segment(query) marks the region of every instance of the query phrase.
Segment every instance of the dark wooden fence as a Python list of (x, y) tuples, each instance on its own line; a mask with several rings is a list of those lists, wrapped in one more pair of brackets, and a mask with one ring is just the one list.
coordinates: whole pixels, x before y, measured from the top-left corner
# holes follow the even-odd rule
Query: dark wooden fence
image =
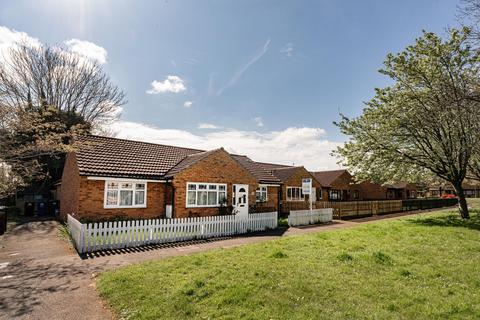
[[(457, 199), (409, 199), (407, 200), (390, 200), (368, 201), (318, 201), (313, 204), (313, 209), (328, 208), (333, 208), (333, 213), (335, 218), (351, 218), (363, 216), (367, 216), (394, 213), (406, 211), (421, 210), (453, 206), (457, 204)], [(298, 202), (284, 202), (281, 207), (280, 214), (282, 216), (287, 216), (291, 210), (305, 210), (309, 209), (309, 203), (305, 201), (300, 201)]]
[(456, 198), (452, 198), (448, 199), (414, 199), (402, 200), (402, 211), (423, 210), (436, 208), (452, 206), (457, 205), (458, 201)]

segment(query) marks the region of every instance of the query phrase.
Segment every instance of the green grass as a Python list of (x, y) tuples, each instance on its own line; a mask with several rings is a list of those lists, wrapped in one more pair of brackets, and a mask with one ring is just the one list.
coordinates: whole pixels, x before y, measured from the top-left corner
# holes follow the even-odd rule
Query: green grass
[(419, 319), (426, 318), (451, 319), (480, 318), (480, 219), (475, 209), (469, 222), (460, 220), (456, 213), (443, 211), (418, 217), (407, 217), (400, 220), (376, 222), (352, 228), (284, 238), (268, 242), (139, 264), (103, 273), (98, 280), (97, 289), (120, 318), (137, 319), (363, 319)]

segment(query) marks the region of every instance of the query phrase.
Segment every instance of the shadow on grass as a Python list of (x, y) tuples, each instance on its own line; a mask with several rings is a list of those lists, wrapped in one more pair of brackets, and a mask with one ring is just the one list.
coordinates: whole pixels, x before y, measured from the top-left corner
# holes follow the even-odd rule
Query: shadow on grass
[(229, 236), (207, 238), (205, 239), (196, 239), (183, 241), (141, 245), (122, 248), (97, 250), (97, 251), (80, 254), (78, 255), (82, 260), (91, 259), (122, 254), (145, 252), (164, 249), (175, 248), (180, 248), (205, 244), (216, 242), (241, 238), (260, 237), (281, 237), (286, 232), (288, 228), (282, 227), (277, 228), (264, 231), (249, 232), (244, 234)]
[(428, 226), (454, 227), (461, 227), (470, 229), (480, 231), (480, 213), (476, 210), (470, 211), (471, 217), (470, 219), (463, 219), (457, 214), (453, 214), (438, 216), (428, 217), (424, 217), (413, 219), (406, 220), (409, 222), (417, 225)]

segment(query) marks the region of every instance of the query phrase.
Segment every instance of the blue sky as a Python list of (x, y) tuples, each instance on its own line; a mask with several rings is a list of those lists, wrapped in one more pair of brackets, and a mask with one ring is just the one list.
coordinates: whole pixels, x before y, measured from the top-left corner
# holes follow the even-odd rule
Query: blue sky
[(8, 0), (0, 2), (0, 25), (14, 33), (21, 32), (44, 43), (61, 43), (72, 39), (91, 44), (80, 48), (94, 51), (104, 59), (104, 67), (115, 83), (127, 93), (129, 103), (123, 107), (121, 121), (113, 125), (119, 136), (165, 143), (207, 148), (222, 146), (233, 152), (246, 154), (257, 160), (301, 164), (313, 169), (336, 168), (335, 161), (329, 154), (332, 148), (346, 140), (331, 122), (338, 120), (339, 111), (350, 116), (360, 115), (364, 102), (373, 96), (373, 88), (386, 85), (387, 80), (377, 72), (386, 54), (401, 50), (421, 34), (422, 29), (443, 33), (447, 26), (455, 26), (456, 1), (192, 1), (30, 1)]

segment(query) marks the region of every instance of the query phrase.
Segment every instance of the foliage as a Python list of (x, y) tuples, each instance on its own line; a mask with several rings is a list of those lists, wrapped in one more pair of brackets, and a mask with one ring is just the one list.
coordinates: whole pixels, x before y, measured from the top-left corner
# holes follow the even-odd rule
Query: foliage
[(460, 24), (469, 27), (472, 31), (469, 37), (469, 39), (474, 47), (479, 50), (480, 46), (480, 0), (461, 0), (458, 9), (458, 16)]
[(75, 147), (72, 142), (76, 136), (98, 129), (118, 116), (119, 107), (125, 103), (125, 94), (112, 83), (99, 64), (85, 57), (67, 50), (59, 46), (41, 46), (19, 43), (10, 49), (0, 62), (0, 197), (9, 195), (19, 186), (30, 184), (35, 181), (45, 181), (48, 177), (59, 178), (63, 166), (62, 156), (65, 152), (72, 151)]
[(101, 274), (96, 287), (119, 317), (137, 319), (334, 319), (356, 318), (397, 319), (442, 318), (480, 318), (480, 299), (475, 293), (480, 290), (479, 271), (480, 253), (478, 246), (480, 218), (475, 216), (468, 220), (462, 220), (451, 210), (393, 221), (383, 221), (347, 229), (287, 237), (277, 240), (234, 248), (214, 250), (204, 253), (171, 258), (124, 267)]
[(460, 199), (462, 216), (469, 217), (461, 185), (467, 174), (468, 166), (475, 154), (480, 136), (480, 60), (480, 53), (470, 49), (467, 41), (470, 31), (467, 27), (460, 31), (451, 29), (449, 39), (444, 41), (434, 33), (426, 32), (402, 53), (387, 55), (383, 69), (379, 71), (393, 80), (393, 84), (384, 88), (375, 89), (376, 95), (367, 103), (362, 115), (352, 120), (342, 115), (341, 121), (337, 124), (343, 133), (351, 137), (344, 146), (338, 148), (335, 153), (342, 158), (341, 162), (352, 169), (359, 180), (372, 180), (377, 182), (402, 181), (414, 182), (437, 177), (452, 183)]

